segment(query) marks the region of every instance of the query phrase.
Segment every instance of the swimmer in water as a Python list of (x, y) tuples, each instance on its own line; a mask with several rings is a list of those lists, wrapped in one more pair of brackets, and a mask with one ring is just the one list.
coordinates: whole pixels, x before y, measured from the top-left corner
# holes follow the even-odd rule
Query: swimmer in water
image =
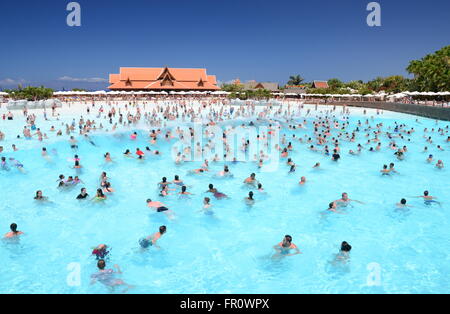
[(438, 160), (438, 161), (435, 166), (435, 167), (439, 169), (443, 169), (444, 167), (443, 161), (442, 160)]
[(251, 190), (248, 194), (248, 196), (244, 198), (244, 200), (246, 203), (246, 204), (250, 206), (254, 204), (255, 202), (254, 198), (253, 197), (254, 194)]
[(110, 163), (108, 162), (113, 162), (113, 161), (109, 152), (108, 152), (104, 154), (105, 162)]
[(95, 284), (97, 281), (108, 287), (112, 291), (114, 291), (116, 287), (122, 286), (126, 286), (122, 293), (124, 293), (134, 286), (132, 286), (124, 282), (123, 280), (114, 278), (114, 274), (122, 274), (122, 272), (117, 264), (113, 265), (116, 270), (110, 269), (105, 269), (106, 265), (105, 260), (101, 259), (97, 262), (98, 272), (91, 275), (91, 285)]
[(105, 244), (101, 244), (94, 248), (91, 254), (95, 256), (97, 260), (104, 259), (106, 259), (108, 254), (111, 252), (109, 251), (108, 250), (108, 246)]
[(361, 204), (365, 204), (362, 202), (357, 200), (351, 199), (349, 199), (348, 194), (349, 193), (343, 192), (342, 195), (341, 199), (335, 200), (334, 202), (338, 208), (341, 207), (345, 207), (352, 202), (356, 202)]
[(419, 198), (423, 198), (424, 200), (424, 204), (427, 205), (432, 205), (432, 203), (437, 203), (440, 207), (441, 205), (442, 204), (438, 201), (436, 201), (437, 198), (433, 196), (429, 195), (429, 191), (427, 190), (425, 191), (424, 191), (422, 196), (414, 196), (412, 197)]
[(407, 202), (405, 198), (402, 198), (399, 203), (396, 204), (397, 208), (402, 208), (413, 207), (415, 206), (407, 205)]
[(258, 183), (257, 187), (257, 191), (261, 193), (266, 193), (261, 183)]
[(116, 191), (111, 187), (111, 183), (105, 180), (106, 181), (102, 181), (101, 186), (104, 193), (112, 193)]
[(178, 193), (181, 195), (194, 195), (192, 194), (193, 193), (187, 192), (187, 188), (184, 184), (181, 188), (181, 192)]
[[(274, 246), (274, 250), (275, 249), (277, 253), (276, 253), (275, 257), (290, 256), (296, 255), (301, 253), (297, 246), (293, 243), (292, 242), (292, 237), (289, 235), (285, 235), (285, 236), (281, 242)], [(294, 253), (290, 253), (291, 250), (294, 250)]]
[(97, 201), (95, 202), (102, 201), (106, 200), (107, 197), (104, 194), (102, 189), (97, 189), (96, 195), (93, 199), (92, 197), (92, 201)]
[(153, 209), (157, 212), (163, 212), (169, 219), (173, 219), (174, 218), (173, 211), (170, 210), (166, 205), (161, 202), (157, 201), (152, 201), (151, 199), (147, 199), (147, 201), (146, 202), (148, 207)]
[(195, 174), (204, 173), (206, 171), (210, 171), (206, 168), (207, 169), (203, 168), (196, 168), (198, 169), (194, 169), (190, 171), (190, 173)]
[(5, 234), (4, 237), (9, 239), (18, 237), (23, 234), (25, 234), (21, 231), (17, 230), (17, 225), (16, 223), (12, 223), (10, 226), (10, 229), (11, 231)]
[(132, 154), (129, 149), (125, 149), (127, 150), (123, 153), (124, 157), (134, 158), (132, 155)]
[(168, 182), (166, 177), (162, 177), (162, 181), (158, 183), (159, 188), (163, 188), (169, 185), (171, 183), (169, 182)]
[(16, 167), (20, 172), (24, 173), (26, 172), (24, 168), (24, 165), (19, 161), (14, 158), (9, 158), (10, 163), (12, 163), (12, 166)]
[(336, 254), (333, 262), (332, 263), (333, 265), (337, 265), (335, 264), (340, 263), (345, 264), (349, 262), (350, 258), (350, 252), (352, 248), (352, 246), (345, 241), (344, 240), (341, 244), (341, 247), (339, 253)]
[(162, 235), (166, 233), (167, 229), (166, 230), (166, 226), (160, 226), (159, 229), (159, 231), (151, 235), (141, 239), (139, 242), (141, 248), (146, 249), (152, 246), (159, 248), (161, 248), (156, 244), (159, 239), (160, 239)]
[(226, 165), (225, 164), (223, 171), (221, 171), (216, 175), (223, 177), (231, 177), (233, 176), (229, 170), (228, 166)]
[(175, 189), (169, 189), (168, 185), (164, 185), (161, 190), (159, 195), (165, 197), (163, 196), (167, 196), (170, 195), (169, 191), (175, 191)]
[(48, 197), (44, 196), (43, 197), (43, 192), (41, 190), (37, 190), (39, 191), (36, 191), (36, 194), (34, 198), (37, 201), (47, 201), (48, 199)]
[(144, 159), (145, 157), (145, 153), (138, 148), (136, 148), (136, 153), (135, 153), (138, 157), (136, 158), (140, 159)]
[(172, 183), (178, 186), (183, 186), (184, 184), (182, 180), (181, 181), (178, 175), (175, 175), (174, 177), (174, 181), (173, 179)]
[(395, 170), (395, 165), (394, 163), (390, 163), (389, 168), (389, 172), (392, 173), (399, 174), (399, 172)]
[(9, 171), (10, 169), (7, 164), (6, 159), (6, 157), (1, 157), (0, 168), (1, 170), (5, 171)]
[(306, 183), (306, 177), (302, 176), (299, 182), (300, 185), (305, 185)]
[(213, 193), (213, 194), (216, 198), (217, 199), (227, 198), (229, 197), (225, 194), (220, 192), (215, 188), (214, 188), (213, 184), (209, 184), (209, 189), (205, 192)]
[(327, 212), (331, 212), (339, 214), (344, 214), (346, 213), (337, 210), (337, 206), (335, 202), (331, 202), (330, 204), (329, 202), (329, 208), (328, 206)]
[(92, 145), (96, 147), (97, 146), (86, 133), (84, 136), (87, 141)]
[(88, 196), (89, 198), (89, 194), (87, 192), (86, 188), (81, 188), (80, 193), (76, 198), (78, 200), (82, 200), (87, 198)]
[(389, 175), (390, 173), (390, 172), (387, 165), (385, 165), (387, 164), (383, 165), (383, 169), (379, 171), (383, 174), (381, 175)]
[(212, 204), (210, 204), (210, 199), (209, 197), (205, 197), (203, 201), (203, 205), (202, 209), (197, 212), (202, 212), (206, 215), (212, 215), (215, 213), (211, 210)]
[(255, 173), (251, 173), (251, 175), (245, 179), (243, 183), (251, 186), (256, 186), (257, 182), (257, 180), (255, 178), (256, 174)]
[(290, 167), (289, 173), (294, 173), (296, 169), (296, 165), (294, 164), (293, 163)]

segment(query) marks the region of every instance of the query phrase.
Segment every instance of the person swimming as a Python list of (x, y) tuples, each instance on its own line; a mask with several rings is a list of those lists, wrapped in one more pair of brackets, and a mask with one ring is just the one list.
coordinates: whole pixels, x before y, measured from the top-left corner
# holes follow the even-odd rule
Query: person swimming
[(439, 204), (437, 205), (441, 206), (441, 203), (435, 199), (437, 199), (437, 198), (433, 196), (429, 195), (429, 191), (427, 190), (425, 190), (422, 196), (415, 196), (413, 197), (419, 198), (423, 198), (424, 200), (424, 204), (427, 205), (432, 205), (434, 203)]
[(2, 170), (6, 171), (10, 171), (10, 169), (6, 161), (6, 157), (1, 157), (0, 168)]
[(44, 196), (43, 197), (43, 192), (40, 190), (36, 191), (36, 193), (34, 199), (38, 201), (47, 201), (48, 199), (48, 197)]
[(16, 223), (12, 223), (10, 226), (10, 229), (11, 231), (5, 234), (4, 237), (9, 239), (18, 237), (23, 234), (25, 234), (21, 231), (17, 230), (17, 226), (18, 227)]
[(327, 209), (327, 212), (331, 212), (339, 214), (344, 214), (346, 213), (337, 210), (337, 204), (335, 202), (331, 202), (330, 204), (329, 202), (329, 205)]
[(216, 197), (216, 199), (226, 198), (229, 197), (225, 194), (220, 192), (215, 188), (214, 188), (213, 184), (209, 184), (209, 190), (208, 188), (207, 192), (213, 193), (214, 197)]
[(159, 229), (159, 231), (153, 234), (139, 240), (139, 246), (140, 244), (141, 248), (146, 249), (153, 246), (160, 248), (157, 244), (157, 241), (161, 238), (163, 234), (165, 234), (167, 230), (166, 226), (160, 226)]
[(111, 187), (111, 183), (105, 180), (101, 182), (101, 186), (104, 193), (112, 193), (116, 191)]
[(299, 185), (305, 185), (306, 183), (306, 177), (304, 176), (302, 176), (299, 182)]
[(444, 167), (443, 161), (442, 160), (438, 160), (438, 161), (435, 166), (435, 167), (439, 169), (443, 169)]
[(247, 184), (248, 185), (256, 186), (257, 181), (255, 177), (256, 177), (256, 174), (255, 173), (251, 173), (250, 176), (245, 179), (243, 183)]
[(136, 148), (136, 154), (138, 157), (136, 158), (140, 159), (144, 159), (145, 155), (145, 153), (138, 148)]
[(181, 181), (178, 175), (175, 175), (174, 177), (174, 181), (173, 179), (172, 183), (178, 186), (183, 186), (184, 184), (182, 180)]
[(173, 219), (174, 218), (173, 213), (166, 205), (161, 202), (157, 201), (152, 201), (151, 199), (147, 199), (146, 201), (147, 205), (149, 208), (153, 208), (156, 212), (163, 212), (169, 219)]
[(399, 203), (396, 204), (397, 208), (403, 208), (412, 207), (414, 206), (407, 205), (407, 200), (404, 198), (402, 198)]
[[(288, 235), (285, 235), (285, 236), (281, 242), (274, 246), (274, 248), (277, 252), (276, 256), (291, 256), (299, 254), (301, 254), (301, 252), (298, 248), (293, 242), (292, 244), (292, 236)], [(294, 250), (294, 253), (290, 253), (291, 250)]]
[(108, 246), (105, 244), (101, 244), (94, 248), (91, 254), (91, 255), (95, 256), (97, 260), (103, 259), (103, 260), (107, 258), (107, 257), (110, 252), (108, 249)]
[(92, 197), (92, 201), (103, 201), (107, 199), (107, 198), (104, 194), (102, 189), (97, 189), (96, 195), (93, 199)]
[(385, 165), (387, 164), (383, 165), (383, 169), (379, 171), (383, 174), (381, 175), (389, 175), (390, 173), (390, 172), (387, 165)]
[(229, 170), (229, 167), (226, 165), (224, 165), (224, 169), (218, 173), (218, 176), (225, 177), (231, 177), (233, 176)]
[(127, 150), (123, 153), (124, 157), (126, 157), (133, 158), (132, 154), (129, 149), (125, 149)]
[(202, 212), (206, 215), (212, 215), (215, 213), (211, 210), (212, 204), (210, 204), (210, 199), (209, 197), (205, 197), (203, 201), (203, 206), (201, 210), (198, 212)]
[(19, 161), (14, 158), (10, 157), (9, 160), (10, 163), (12, 163), (12, 166), (16, 167), (19, 171), (23, 173), (25, 172), (24, 165)]
[(168, 182), (166, 177), (162, 177), (162, 181), (158, 183), (158, 186), (161, 188), (163, 188), (169, 185), (171, 183), (169, 182)]
[(89, 193), (88, 195), (86, 188), (81, 188), (80, 193), (76, 198), (77, 200), (81, 200), (85, 199), (89, 197)]
[(335, 200), (334, 203), (335, 203), (337, 207), (345, 207), (352, 202), (357, 202), (361, 204), (365, 204), (362, 202), (357, 200), (349, 199), (348, 194), (349, 193), (344, 192), (342, 195), (341, 199)]
[(188, 192), (187, 193), (187, 188), (184, 184), (181, 188), (181, 192), (178, 193), (181, 195), (192, 195), (192, 193)]
[(248, 194), (248, 196), (244, 198), (244, 200), (246, 203), (246, 204), (251, 206), (252, 205), (255, 203), (255, 199), (253, 198), (254, 194), (251, 190)]
[(91, 275), (91, 284), (95, 284), (97, 281), (101, 283), (106, 286), (113, 291), (116, 287), (121, 286), (125, 286), (127, 287), (121, 292), (125, 293), (129, 289), (133, 287), (122, 280), (114, 277), (114, 274), (122, 274), (122, 272), (117, 264), (114, 265), (115, 271), (112, 269), (105, 269), (106, 265), (105, 260), (101, 259), (97, 261), (98, 272)]
[(350, 260), (350, 251), (352, 250), (352, 246), (345, 241), (343, 241), (340, 248), (339, 253), (337, 253), (334, 259), (333, 264), (340, 263), (345, 264), (349, 262)]
[(110, 163), (108, 162), (113, 162), (113, 161), (109, 152), (105, 153), (104, 156), (105, 162)]

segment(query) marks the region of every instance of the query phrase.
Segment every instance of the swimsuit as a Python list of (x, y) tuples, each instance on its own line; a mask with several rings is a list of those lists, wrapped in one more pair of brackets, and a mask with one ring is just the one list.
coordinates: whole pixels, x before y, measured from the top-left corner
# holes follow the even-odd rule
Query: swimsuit
[(149, 240), (145, 238), (143, 238), (139, 240), (139, 243), (142, 248), (147, 248), (153, 245), (153, 243)]
[(221, 198), (226, 197), (226, 195), (222, 193), (218, 192), (214, 192), (214, 196), (217, 198)]

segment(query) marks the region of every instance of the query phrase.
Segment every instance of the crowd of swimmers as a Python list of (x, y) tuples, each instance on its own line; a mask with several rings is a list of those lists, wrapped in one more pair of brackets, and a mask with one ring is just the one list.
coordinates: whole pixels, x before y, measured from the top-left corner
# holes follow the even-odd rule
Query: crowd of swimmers
[[(174, 148), (175, 164), (189, 161), (191, 155), (213, 153), (216, 144), (210, 139), (219, 135), (224, 146), (224, 157), (231, 164), (237, 163), (236, 157), (229, 159), (235, 152), (228, 139), (238, 127), (232, 126), (221, 134), (216, 134), (207, 127), (213, 127), (217, 122), (232, 119), (258, 117), (247, 124), (243, 122), (239, 127), (246, 129), (260, 122), (268, 126), (268, 133), (257, 135), (258, 144), (244, 139), (238, 148), (247, 155), (256, 145), (264, 145), (268, 148), (267, 140), (272, 136), (281, 136), (280, 143), (275, 145), (275, 149), (280, 158), (286, 161), (289, 174), (295, 174), (297, 167), (291, 155), (296, 143), (307, 144), (308, 150), (322, 154), (337, 163), (342, 159), (341, 142), (355, 143), (358, 135), (364, 134), (367, 139), (366, 144), (357, 144), (356, 148), (348, 150), (350, 155), (358, 156), (365, 150), (369, 152), (376, 152), (384, 149), (380, 139), (383, 135), (389, 142), (388, 147), (399, 162), (403, 162), (409, 152), (407, 145), (399, 145), (399, 141), (409, 143), (411, 134), (415, 132), (414, 128), (401, 123), (386, 127), (381, 122), (373, 126), (369, 119), (358, 121), (355, 129), (351, 131), (348, 119), (339, 120), (334, 116), (336, 108), (310, 122), (305, 118), (299, 122), (293, 118), (295, 111), (304, 109), (300, 103), (280, 110), (270, 106), (257, 112), (254, 105), (226, 110), (224, 106), (220, 107), (213, 103), (207, 116), (209, 122), (203, 135), (209, 140), (203, 146), (198, 143), (193, 147)], [(75, 119), (69, 124), (62, 124), (69, 139), (70, 148), (76, 152), (80, 144), (74, 134), (78, 128), (79, 135), (93, 146), (98, 146), (89, 135), (96, 130), (114, 131), (120, 126), (130, 127), (138, 124), (142, 119), (150, 127), (149, 138), (150, 145), (144, 149), (136, 148), (133, 154), (128, 148), (123, 153), (123, 157), (136, 159), (142, 161), (149, 155), (161, 156), (162, 152), (156, 149), (159, 140), (170, 141), (175, 138), (186, 144), (196, 136), (194, 128), (183, 130), (179, 127), (174, 131), (163, 131), (166, 122), (171, 120), (194, 121), (201, 116), (201, 111), (196, 112), (193, 107), (186, 103), (182, 103), (175, 106), (158, 106), (151, 111), (131, 103), (125, 105), (125, 112), (112, 103), (98, 107), (94, 104), (87, 106), (87, 113), (98, 109), (97, 119), (104, 115), (108, 117), (107, 127), (97, 121), (81, 117), (77, 123)], [(92, 249), (92, 255), (96, 258), (98, 271), (92, 275), (92, 282), (100, 282), (111, 288), (122, 285), (127, 289), (132, 287), (113, 275), (122, 272), (116, 264), (113, 269), (106, 266), (111, 248), (105, 244), (101, 244)], [(174, 194), (184, 198), (193, 195), (178, 174), (170, 181), (164, 176), (158, 184), (159, 198), (167, 198)], [(90, 197), (85, 186), (81, 187), (76, 199), (102, 202), (115, 191), (106, 172), (101, 172), (94, 197)], [(244, 204), (252, 206), (258, 201), (256, 193), (266, 193), (262, 183), (258, 180), (254, 171), (241, 182), (251, 189), (243, 199)], [(212, 197), (217, 200), (226, 199), (230, 197), (210, 183), (202, 200), (200, 212), (206, 215), (214, 215)], [(25, 113), (27, 125), (23, 129), (23, 139), (29, 140), (35, 137), (41, 142), (49, 137), (36, 126), (37, 116), (32, 114)], [(280, 243), (274, 246), (275, 257), (291, 256), (302, 253), (293, 242), (292, 236), (286, 234)], [(344, 192), (339, 199), (330, 202), (326, 212), (345, 214), (345, 208), (352, 203), (364, 204), (364, 202), (351, 198)], [(141, 250), (147, 250), (152, 247), (159, 248), (157, 242), (167, 231), (167, 226), (161, 226), (157, 232), (137, 240)], [(66, 190), (84, 184), (79, 175), (67, 176), (60, 174), (57, 180), (57, 188)], [(433, 147), (436, 140), (430, 135), (447, 136), (449, 132), (448, 127), (423, 131), (426, 143), (423, 152), (429, 152), (429, 147)], [(163, 202), (147, 198), (147, 207), (156, 212), (163, 213), (170, 219), (174, 219), (175, 213)], [(13, 167), (24, 173), (24, 164), (13, 158), (1, 157), (0, 169), (8, 171)], [(216, 153), (210, 158), (205, 159), (200, 168), (193, 169), (188, 172), (196, 176), (210, 171), (209, 163), (222, 160)], [(251, 157), (259, 170), (272, 158), (261, 150)], [(344, 240), (336, 260), (348, 260), (351, 246)], [(313, 134), (298, 136), (294, 132), (290, 139), (281, 132), (283, 127), (293, 131), (311, 129)], [(428, 191), (424, 191), (423, 195), (414, 197), (422, 198), (426, 205), (441, 204), (435, 196), (431, 196)], [(400, 173), (395, 169), (395, 163), (384, 164), (380, 171), (383, 176)], [(17, 238), (24, 233), (18, 230), (17, 224), (13, 223), (4, 238)], [(228, 165), (224, 165), (223, 170), (216, 173), (217, 177), (236, 179)], [(75, 154), (70, 160), (73, 164), (72, 168), (79, 171), (83, 168), (79, 155)], [(43, 190), (37, 190), (33, 199), (39, 202), (48, 202), (49, 198), (43, 194)], [(105, 164), (118, 162), (108, 151), (103, 154)], [(136, 142), (140, 136), (138, 132), (133, 132), (128, 136), (131, 143)], [(49, 132), (62, 137), (63, 131), (52, 126)], [(400, 207), (414, 207), (407, 204), (407, 200), (403, 198), (395, 206)], [(49, 161), (50, 156), (44, 146), (40, 154)], [(437, 160), (435, 167), (442, 170), (444, 166), (443, 160)], [(300, 176), (299, 185), (307, 184), (306, 176)], [(435, 163), (433, 155), (429, 153), (426, 163)], [(12, 120), (13, 114), (9, 113), (3, 119)], [(0, 130), (0, 142), (7, 137)], [(437, 151), (444, 151), (443, 145), (436, 145)], [(311, 166), (316, 169), (321, 167), (320, 161)], [(345, 106), (342, 113), (348, 117), (349, 111)], [(18, 147), (13, 143), (12, 150), (17, 151)], [(305, 116), (312, 114), (309, 108)], [(450, 143), (449, 135), (444, 143)], [(208, 107), (206, 102), (202, 108)], [(4, 146), (0, 146), (1, 154)]]

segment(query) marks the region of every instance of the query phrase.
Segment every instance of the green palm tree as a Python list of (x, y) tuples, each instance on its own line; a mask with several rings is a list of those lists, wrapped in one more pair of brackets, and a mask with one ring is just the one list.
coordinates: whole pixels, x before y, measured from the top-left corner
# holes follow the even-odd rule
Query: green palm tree
[(293, 75), (295, 76), (290, 76), (289, 79), (288, 83), (286, 84), (291, 85), (300, 85), (303, 80), (304, 82), (304, 78), (299, 75)]

